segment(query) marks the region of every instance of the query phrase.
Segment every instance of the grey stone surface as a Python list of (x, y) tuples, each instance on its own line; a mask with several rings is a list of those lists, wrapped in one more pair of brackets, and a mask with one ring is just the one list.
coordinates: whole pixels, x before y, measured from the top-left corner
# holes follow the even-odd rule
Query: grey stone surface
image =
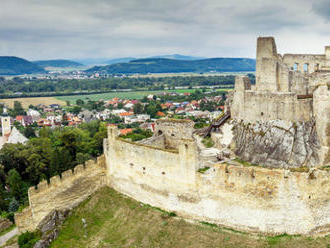
[(306, 166), (309, 167), (317, 166), (319, 163), (318, 153), (319, 143), (316, 132), (314, 121), (302, 122), (291, 122), (279, 120), (273, 120), (275, 121), (261, 122), (253, 124), (241, 122), (236, 122), (234, 125), (234, 134), (235, 154), (243, 160), (251, 163), (263, 165), (269, 167), (285, 168)]

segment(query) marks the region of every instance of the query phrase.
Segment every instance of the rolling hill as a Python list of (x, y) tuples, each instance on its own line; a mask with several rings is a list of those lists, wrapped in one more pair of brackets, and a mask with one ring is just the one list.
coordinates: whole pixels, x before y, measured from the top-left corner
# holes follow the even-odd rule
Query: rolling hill
[(95, 66), (85, 71), (88, 73), (92, 73), (99, 72), (111, 74), (122, 73), (126, 74), (135, 73), (168, 73), (191, 72), (195, 72), (199, 73), (206, 72), (225, 72), (248, 71), (255, 71), (255, 60), (246, 58), (216, 58), (197, 60), (180, 60), (176, 59), (156, 58), (148, 58), (144, 59), (133, 60), (127, 63), (120, 63), (104, 66)]
[(37, 65), (31, 62), (21, 58), (12, 56), (0, 56), (0, 75), (15, 75), (28, 74), (39, 73), (43, 73), (47, 72), (44, 69)]
[(44, 68), (49, 67), (67, 68), (68, 67), (79, 67), (84, 65), (82, 64), (74, 61), (68, 60), (41, 60), (37, 61), (32, 62), (36, 64), (39, 66)]

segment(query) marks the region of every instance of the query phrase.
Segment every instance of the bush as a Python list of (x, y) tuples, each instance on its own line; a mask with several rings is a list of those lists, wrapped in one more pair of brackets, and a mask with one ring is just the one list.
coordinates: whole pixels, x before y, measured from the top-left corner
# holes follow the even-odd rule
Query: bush
[(210, 148), (214, 146), (214, 144), (213, 140), (209, 137), (205, 137), (202, 141), (202, 142), (205, 146), (206, 148)]
[(2, 218), (6, 218), (9, 219), (13, 224), (14, 222), (14, 213), (12, 212), (8, 212), (4, 211), (2, 213), (1, 211), (1, 216)]
[(13, 197), (9, 204), (8, 211), (13, 213), (17, 211), (19, 207), (19, 202), (14, 198)]
[(22, 233), (18, 238), (18, 244), (20, 248), (33, 248), (35, 244), (41, 237), (41, 233), (39, 231), (31, 232), (27, 232), (29, 231)]

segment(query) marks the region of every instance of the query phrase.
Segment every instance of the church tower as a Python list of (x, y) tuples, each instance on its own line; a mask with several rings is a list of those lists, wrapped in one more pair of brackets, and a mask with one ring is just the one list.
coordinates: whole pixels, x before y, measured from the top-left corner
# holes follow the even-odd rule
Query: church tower
[(3, 113), (1, 117), (2, 134), (2, 136), (3, 136), (7, 135), (11, 133), (10, 118), (8, 115), (7, 110), (8, 109), (4, 108)]

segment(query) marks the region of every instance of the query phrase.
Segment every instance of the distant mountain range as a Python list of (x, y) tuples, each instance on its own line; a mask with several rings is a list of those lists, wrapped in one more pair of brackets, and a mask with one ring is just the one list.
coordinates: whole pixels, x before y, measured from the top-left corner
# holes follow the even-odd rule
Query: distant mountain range
[[(176, 54), (172, 55), (163, 55), (150, 58), (140, 59), (136, 59), (132, 57), (128, 57), (108, 60), (103, 60), (104, 66), (95, 66), (85, 71), (91, 73), (99, 72), (112, 74), (153, 73), (167, 73), (190, 72), (195, 72), (199, 73), (208, 72), (225, 72), (248, 71), (255, 71), (255, 59), (241, 58), (221, 58), (201, 59), (198, 57), (187, 56)], [(70, 60), (42, 60), (31, 62), (22, 58), (5, 56), (0, 56), (0, 75), (16, 75), (40, 73), (48, 73), (44, 68), (49, 67), (57, 67), (61, 68), (70, 67), (80, 67), (84, 64)]]
[(19, 75), (23, 74), (42, 73), (46, 73), (46, 71), (41, 67), (36, 64), (21, 58), (12, 56), (0, 56), (0, 75)]
[(79, 67), (84, 65), (82, 64), (71, 60), (67, 60), (60, 59), (56, 60), (44, 60), (34, 61), (32, 62), (43, 68), (50, 67), (62, 68), (71, 67)]
[[(124, 57), (120, 58), (116, 58), (112, 59), (101, 58), (97, 59), (93, 58), (79, 59), (74, 60), (85, 65), (110, 65), (118, 63), (127, 63), (133, 60), (141, 59), (143, 58), (129, 57)], [(148, 57), (145, 59), (154, 58), (163, 58), (181, 60), (194, 60), (205, 59), (202, 57), (189, 56), (177, 54), (172, 54), (174, 55), (160, 55), (156, 56)]]
[(104, 73), (112, 74), (121, 73), (125, 74), (136, 73), (168, 73), (191, 72), (195, 72), (199, 73), (206, 72), (225, 72), (248, 71), (255, 71), (255, 59), (241, 58), (213, 58), (209, 59), (189, 60), (170, 59), (164, 58), (149, 58), (145, 59), (130, 60), (130, 62), (112, 64), (104, 66), (95, 66), (85, 71), (91, 73), (99, 72)]

